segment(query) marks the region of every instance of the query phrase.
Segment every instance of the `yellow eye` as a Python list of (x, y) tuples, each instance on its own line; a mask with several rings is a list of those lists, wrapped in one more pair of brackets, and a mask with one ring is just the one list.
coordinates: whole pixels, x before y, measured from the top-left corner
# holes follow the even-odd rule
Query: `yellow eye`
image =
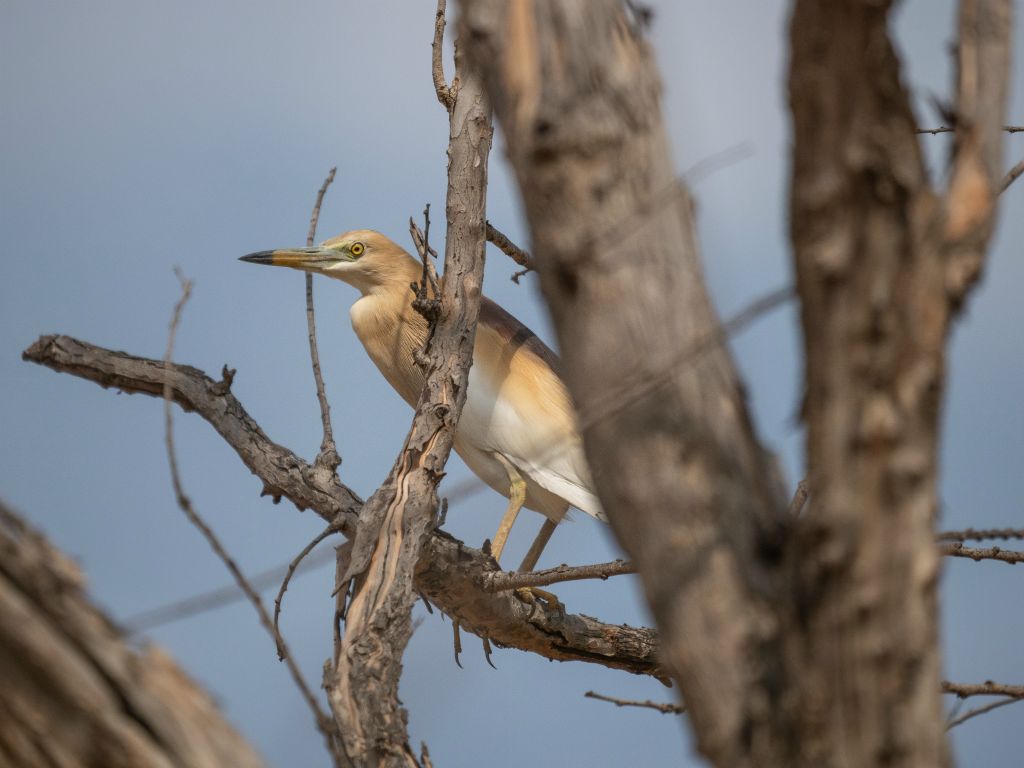
[(364, 244), (360, 242), (356, 242), (350, 246), (350, 251), (353, 256), (357, 257), (361, 256), (365, 252), (365, 248)]

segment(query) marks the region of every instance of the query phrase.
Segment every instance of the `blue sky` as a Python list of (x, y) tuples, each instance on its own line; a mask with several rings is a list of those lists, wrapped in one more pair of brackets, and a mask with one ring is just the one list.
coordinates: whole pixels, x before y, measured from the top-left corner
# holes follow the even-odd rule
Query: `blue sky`
[[(225, 362), (239, 370), (233, 390), (273, 439), (310, 458), (319, 446), (319, 418), (308, 364), (301, 275), (239, 265), (239, 254), (304, 242), (310, 206), (327, 168), (339, 166), (321, 216), (322, 239), (354, 227), (374, 227), (405, 243), (407, 220), (428, 202), (443, 211), (447, 121), (432, 92), (429, 63), (433, 2), (170, 2), (7, 0), (0, 7), (0, 203), (4, 253), (0, 265), (0, 494), (83, 564), (96, 599), (118, 619), (227, 582), (225, 571), (174, 505), (164, 453), (160, 403), (122, 395), (20, 361), (20, 351), (41, 333), (63, 332), (106, 346), (159, 357), (178, 285), (171, 268), (177, 264), (196, 284), (178, 339), (176, 358), (215, 373)], [(788, 126), (785, 108), (785, 6), (775, 0), (661, 1), (652, 33), (665, 81), (665, 108), (679, 173), (726, 149), (739, 158), (694, 181), (708, 282), (722, 315), (790, 279), (786, 233)], [(472, 638), (464, 638), (463, 670), (453, 665), (450, 624), (425, 615), (407, 652), (402, 691), (415, 741), (426, 739), (438, 765), (521, 765), (543, 752), (545, 761), (597, 765), (676, 765), (693, 750), (684, 728), (669, 716), (620, 709), (581, 698), (587, 689), (629, 698), (668, 697), (656, 682), (588, 666), (552, 663), (512, 651), (499, 651), (492, 671)], [(1024, 372), (1018, 328), (1024, 327), (1023, 182), (1010, 189), (986, 277), (953, 335), (943, 449), (943, 526), (1024, 525), (1024, 418), (1019, 402)], [(273, 765), (327, 765), (318, 735), (249, 606), (239, 604), (149, 632), (215, 694), (227, 714)], [(367, 496), (386, 474), (409, 424), (410, 412), (375, 371), (348, 326), (349, 287), (317, 280), (320, 343), (346, 483)], [(176, 420), (183, 475), (190, 495), (245, 568), (253, 572), (287, 560), (321, 529), (320, 519), (259, 497), (260, 484), (203, 421), (181, 414)], [(955, 562), (945, 570), (943, 626), (949, 677), (1024, 681), (1022, 575), (1001, 565)], [(762, 433), (783, 458), (791, 481), (800, 477), (799, 336), (791, 308), (766, 318), (734, 340)], [(948, 0), (915, 0), (902, 7), (895, 24), (922, 124), (935, 124), (927, 99), (947, 94), (953, 9)], [(330, 568), (300, 578), (289, 592), (283, 620), (289, 641), (314, 683), (330, 647)], [(1024, 723), (1024, 706), (1007, 708), (958, 728), (954, 742), (963, 763), (1006, 767), (1020, 762), (1016, 734)], [(569, 608), (616, 622), (647, 620), (631, 579), (567, 586), (558, 591)], [(533, 277), (517, 287), (508, 280), (514, 265), (496, 250), (489, 254), (486, 291), (550, 341), (548, 324)], [(581, 516), (557, 532), (545, 557), (547, 564), (592, 562), (616, 556), (615, 545), (602, 525)], [(517, 241), (529, 245), (500, 144), (492, 156), (488, 217)], [(451, 508), (448, 527), (475, 545), (494, 533), (505, 500), (487, 490)], [(532, 515), (517, 526), (508, 558), (519, 558), (541, 521)], [(946, 137), (923, 137), (939, 178)], [(1024, 122), (1018, 62), (1010, 120)], [(1024, 136), (1008, 137), (1007, 166), (1024, 155)], [(453, 459), (448, 487), (469, 476)]]

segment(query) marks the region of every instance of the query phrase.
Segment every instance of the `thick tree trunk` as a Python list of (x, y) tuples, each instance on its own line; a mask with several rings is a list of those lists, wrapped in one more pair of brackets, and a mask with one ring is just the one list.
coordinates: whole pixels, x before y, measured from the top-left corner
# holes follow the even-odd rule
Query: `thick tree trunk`
[(460, 33), (473, 42), (472, 53), (487, 72), (489, 91), (505, 133), (526, 209), (541, 283), (559, 338), (563, 372), (574, 398), (599, 494), (621, 544), (637, 565), (663, 641), (663, 660), (679, 684), (703, 751), (721, 765), (750, 764), (754, 754), (785, 760), (785, 710), (776, 699), (783, 673), (774, 608), (783, 579), (778, 575), (786, 506), (772, 461), (757, 441), (728, 349), (713, 341), (719, 328), (701, 276), (689, 194), (675, 174), (659, 104), (660, 89), (651, 51), (616, 0), (515, 1), (463, 1)]
[(140, 653), (130, 649), (115, 626), (87, 599), (78, 567), (0, 503), (0, 765), (27, 768), (214, 768), (225, 766), (256, 768), (265, 764), (223, 717), (213, 702), (163, 651), (150, 647)]
[(1008, 0), (964, 0), (961, 8), (955, 152), (950, 187), (943, 199), (928, 186), (895, 53), (887, 36), (889, 2), (798, 0), (792, 26), (791, 99), (795, 122), (792, 228), (806, 348), (808, 455), (813, 508), (800, 519), (788, 519), (769, 459), (758, 445), (727, 349), (707, 342), (719, 327), (702, 283), (689, 199), (674, 173), (662, 120), (654, 61), (629, 8), (617, 0), (464, 0), (461, 23), (485, 74), (524, 200), (541, 284), (559, 336), (565, 376), (578, 408), (587, 453), (599, 492), (617, 536), (638, 567), (662, 640), (663, 660), (679, 684), (701, 749), (718, 766), (938, 766), (948, 762), (939, 698), (936, 605), (938, 554), (933, 544), (944, 347), (951, 318), (981, 270), (1001, 174), (999, 150), (1008, 56)]
[(979, 272), (991, 226), (1001, 172), (999, 151), (1007, 65), (1008, 3), (981, 0), (962, 3), (958, 62), (969, 70), (956, 95), (957, 144), (950, 196), (945, 205), (929, 184), (898, 59), (889, 37), (889, 3), (798, 1), (791, 24), (790, 98), (794, 127), (791, 233), (804, 329), (808, 476), (814, 511), (802, 521), (790, 554), (797, 580), (795, 624), (789, 633), (791, 658), (800, 660), (797, 697), (801, 704), (802, 754), (806, 765), (940, 766), (949, 763), (938, 685), (937, 584), (940, 554), (933, 544), (937, 505), (939, 415), (944, 383), (945, 345), (952, 315)]

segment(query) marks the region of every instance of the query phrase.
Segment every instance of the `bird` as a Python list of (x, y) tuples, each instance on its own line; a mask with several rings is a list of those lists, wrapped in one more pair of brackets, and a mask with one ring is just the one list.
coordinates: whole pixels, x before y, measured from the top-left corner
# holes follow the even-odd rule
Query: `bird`
[[(479, 480), (510, 500), (491, 545), (491, 553), (497, 563), (522, 507), (541, 513), (546, 519), (518, 569), (531, 572), (554, 531), (571, 506), (606, 522), (584, 454), (571, 397), (558, 373), (559, 361), (554, 352), (524, 324), (489, 298), (482, 296), (465, 402), (452, 447)], [(425, 377), (414, 357), (423, 347), (429, 331), (427, 320), (413, 309), (410, 285), (422, 279), (422, 264), (392, 240), (375, 230), (357, 229), (329, 239), (318, 246), (260, 251), (239, 258), (244, 262), (290, 268), (341, 280), (358, 290), (361, 295), (350, 307), (351, 326), (374, 364), (401, 398), (415, 408)]]

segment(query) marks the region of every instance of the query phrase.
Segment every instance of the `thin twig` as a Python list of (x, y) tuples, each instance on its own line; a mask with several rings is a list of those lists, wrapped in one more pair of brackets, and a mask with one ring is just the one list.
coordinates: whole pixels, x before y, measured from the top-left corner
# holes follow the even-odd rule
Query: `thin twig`
[[(340, 528), (336, 525), (330, 525), (305, 546), (299, 554), (288, 564), (286, 573), (281, 583), (274, 602), (275, 606), (273, 618), (275, 633), (277, 640), (282, 637), (279, 624), (280, 614), (282, 609), (283, 597), (298, 566), (324, 539), (333, 534), (339, 532)], [(278, 655), (280, 661), (284, 659), (284, 649), (278, 644)]]
[(1009, 697), (1011, 698), (1004, 698), (970, 710), (956, 717), (948, 722), (946, 728), (947, 731), (977, 716), (990, 712), (995, 709), (1020, 701), (1022, 699)]
[[(334, 722), (319, 705), (290, 654), (284, 641), (277, 631), (259, 595), (253, 588), (213, 531), (195, 509), (190, 499), (186, 494), (180, 477), (174, 441), (172, 388), (169, 379), (165, 378), (163, 389), (165, 424), (165, 442), (172, 483), (177, 504), (190, 522), (200, 531), (213, 551), (228, 569), (257, 612), (262, 626), (272, 637), (286, 663), (295, 683), (313, 714), (317, 725), (324, 737), (328, 751), (333, 755), (336, 766), (347, 766), (347, 761), (338, 749)], [(183, 309), (191, 294), (192, 283), (175, 270), (182, 287), (182, 294), (174, 308), (169, 328), (167, 345), (163, 361), (165, 370), (170, 367), (177, 330)]]
[(456, 100), (458, 84), (457, 78), (451, 86), (447, 85), (443, 69), (443, 40), (446, 23), (446, 0), (438, 0), (436, 14), (434, 36), (432, 43), (432, 74), (435, 91), (439, 102), (450, 113), (454, 106)]
[(1000, 185), (999, 192), (1001, 194), (1019, 177), (1024, 173), (1024, 159), (1023, 159), (1010, 169), (1004, 177)]
[[(933, 135), (945, 133), (951, 133), (956, 131), (955, 127), (942, 126), (935, 128), (930, 128), (926, 129), (918, 128), (916, 131), (917, 134), (929, 134)], [(1007, 125), (1003, 127), (1003, 131), (1010, 133), (1015, 133), (1024, 132), (1024, 126), (1019, 126)]]
[[(427, 348), (441, 310), (440, 293), (437, 274), (431, 257), (436, 258), (436, 253), (429, 244), (430, 221), (430, 204), (426, 203), (423, 213), (424, 217), (424, 227), (421, 231), (413, 219), (409, 220), (410, 232), (416, 249), (422, 261), (422, 274), (421, 281), (410, 286), (416, 296), (411, 306), (426, 319), (430, 327), (423, 352)], [(422, 365), (426, 364), (426, 359), (420, 355), (416, 361)], [(428, 284), (432, 295), (428, 295)]]
[(988, 681), (978, 684), (957, 683), (943, 681), (941, 685), (941, 692), (957, 695), (960, 699), (976, 696), (984, 696), (988, 695), (1005, 696), (1017, 699), (1024, 699), (1024, 685), (1005, 684)]
[(939, 545), (941, 553), (947, 556), (969, 558), (976, 561), (985, 560), (995, 560), (1011, 564), (1024, 562), (1024, 551), (1004, 550), (997, 546), (986, 548), (976, 548), (966, 547), (960, 542)]
[[(309, 343), (312, 366), (321, 414), (323, 431), (323, 437), (320, 450), (315, 463), (319, 466), (327, 466), (331, 472), (336, 471), (341, 462), (334, 439), (330, 416), (330, 408), (327, 399), (319, 360), (313, 300), (313, 274), (305, 272), (306, 313)], [(328, 188), (335, 178), (337, 167), (332, 167), (318, 191), (311, 215), (307, 239), (307, 247), (312, 247), (315, 240), (317, 226), (323, 199)]]
[(994, 539), (1024, 539), (1024, 529), (1003, 528), (999, 529), (980, 529), (968, 528), (966, 529), (941, 532), (936, 535), (936, 540), (940, 542)]
[[(233, 581), (232, 583), (188, 596), (144, 611), (124, 619), (121, 623), (129, 634), (135, 634), (207, 611), (216, 610), (246, 598), (244, 594)], [(249, 583), (260, 593), (280, 584), (288, 573), (290, 562), (285, 562), (248, 577)], [(471, 477), (455, 485), (445, 498), (449, 505), (456, 504), (484, 490), (486, 486), (477, 477)], [(335, 560), (335, 552), (326, 550), (309, 555), (296, 570), (296, 576), (308, 573)]]
[(572, 566), (564, 565), (544, 570), (524, 573), (508, 572), (494, 572), (487, 574), (483, 589), (489, 592), (496, 592), (529, 587), (537, 587), (570, 581), (592, 579), (606, 580), (610, 577), (635, 573), (635, 568), (632, 563), (620, 559), (610, 562), (581, 566)]
[(496, 228), (489, 221), (485, 223), (486, 239), (508, 256), (517, 264), (525, 269), (513, 273), (511, 278), (514, 283), (519, 284), (519, 278), (531, 271), (535, 270), (535, 265), (530, 254), (511, 241), (506, 235)]
[(648, 700), (641, 701), (621, 699), (600, 694), (593, 691), (587, 691), (584, 695), (584, 697), (606, 702), (614, 704), (618, 707), (636, 707), (652, 709), (660, 712), (663, 714), (681, 714), (685, 712), (684, 706), (667, 703), (661, 703)]

